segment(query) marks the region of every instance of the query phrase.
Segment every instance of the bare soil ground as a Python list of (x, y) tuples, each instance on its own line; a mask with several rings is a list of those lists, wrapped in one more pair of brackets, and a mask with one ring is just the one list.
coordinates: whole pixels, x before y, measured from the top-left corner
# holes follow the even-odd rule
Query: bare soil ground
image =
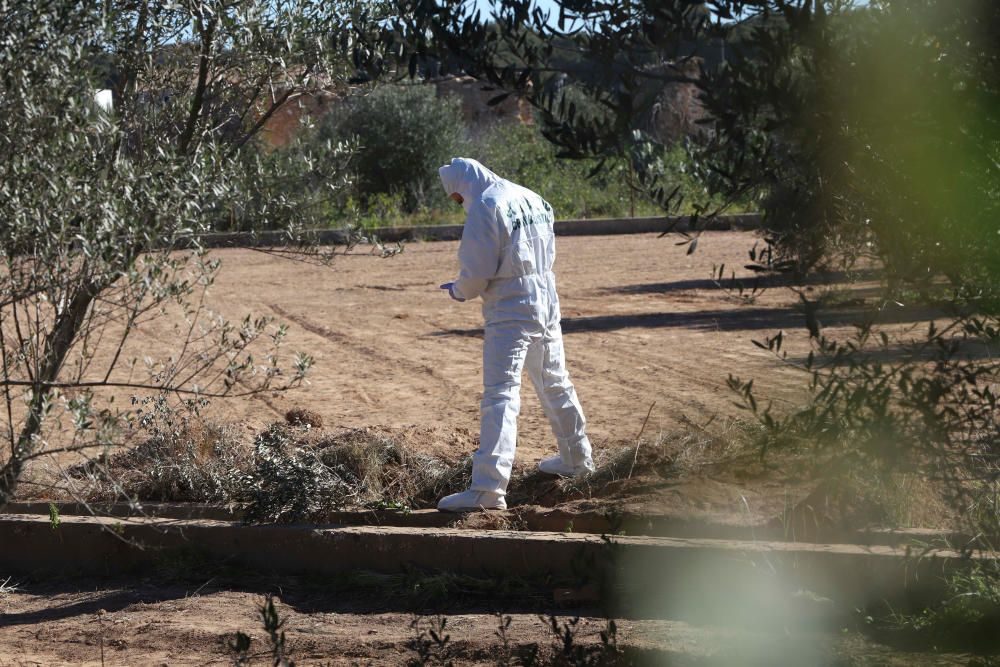
[[(694, 255), (654, 235), (560, 238), (557, 271), (569, 368), (585, 409), (594, 441), (635, 437), (651, 404), (655, 403), (647, 428), (649, 432), (680, 426), (682, 417), (698, 422), (735, 413), (725, 381), (731, 371), (760, 378), (763, 392), (779, 401), (795, 400), (800, 391), (791, 374), (750, 343), (750, 339), (778, 329), (800, 328), (802, 317), (793, 309), (794, 295), (776, 288), (748, 307), (726, 299), (709, 278), (713, 265), (741, 266), (754, 238), (746, 233), (717, 233), (705, 238)], [(331, 268), (311, 268), (251, 251), (222, 252), (223, 268), (213, 291), (212, 306), (235, 318), (248, 310), (277, 317), (291, 326), (290, 348), (309, 350), (317, 362), (310, 386), (286, 394), (222, 406), (232, 416), (258, 420), (278, 417), (294, 405), (319, 411), (328, 426), (421, 424), (478, 430), (482, 317), (477, 303), (453, 303), (437, 286), (455, 274), (457, 243), (413, 243), (399, 256), (384, 260), (361, 254), (339, 258)], [(532, 463), (555, 448), (534, 393), (526, 385), (519, 435), (519, 458)]]
[[(270, 664), (270, 645), (259, 614), (265, 590), (276, 593), (275, 606), (285, 625), (290, 657), (299, 665), (403, 665), (417, 657), (414, 640), (435, 621), (435, 606), (365, 594), (343, 594), (325, 590), (322, 583), (290, 580), (227, 586), (211, 579), (201, 583), (180, 584), (122, 578), (118, 580), (28, 583), (21, 590), (0, 594), (0, 665), (232, 665), (235, 655), (228, 645), (238, 630), (251, 636), (250, 664)], [(805, 631), (791, 634), (776, 628), (720, 627), (675, 620), (626, 618), (617, 620), (617, 645), (648, 665), (871, 665), (968, 664), (968, 656), (894, 652), (846, 629)], [(559, 648), (545, 614), (556, 614), (561, 625), (577, 617), (576, 644), (594, 648), (608, 625), (598, 609), (560, 606), (541, 599), (488, 602), (449, 602), (445, 632), (451, 638), (444, 651), (435, 649), (435, 656), (450, 659), (457, 665), (496, 665), (508, 655), (514, 665), (521, 652), (537, 645), (540, 657), (551, 657)], [(508, 650), (495, 633), (499, 626), (497, 612), (511, 618)]]
[[(223, 266), (208, 296), (208, 307), (236, 321), (248, 314), (272, 316), (289, 325), (288, 350), (304, 350), (316, 358), (309, 385), (283, 394), (215, 402), (210, 411), (216, 415), (257, 424), (282, 418), (287, 409), (298, 406), (319, 412), (328, 427), (421, 425), (478, 431), (482, 324), (479, 302), (455, 303), (437, 286), (457, 273), (456, 242), (413, 243), (397, 256), (381, 260), (362, 249), (336, 259), (330, 267), (316, 267), (251, 250), (217, 250)], [(754, 239), (750, 233), (708, 233), (693, 255), (654, 235), (559, 238), (556, 268), (569, 368), (588, 417), (590, 435), (598, 442), (635, 437), (652, 403), (647, 435), (682, 425), (684, 418), (699, 423), (737, 413), (724, 382), (730, 371), (757, 378), (763, 395), (785, 404), (801, 397), (797, 376), (751, 344), (750, 339), (784, 328), (806, 340), (793, 293), (773, 288), (749, 306), (727, 298), (709, 278), (713, 265), (741, 266)], [(530, 385), (526, 382), (519, 435), (519, 459), (530, 463), (554, 451), (554, 442)], [(126, 353), (165, 357), (176, 344), (175, 322), (163, 319), (140, 329), (134, 344)]]

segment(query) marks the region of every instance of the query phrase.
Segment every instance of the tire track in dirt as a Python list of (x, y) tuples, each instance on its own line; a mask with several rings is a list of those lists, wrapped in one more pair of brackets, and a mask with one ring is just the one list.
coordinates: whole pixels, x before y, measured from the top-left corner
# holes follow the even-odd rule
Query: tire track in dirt
[(457, 395), (460, 388), (453, 382), (444, 377), (434, 368), (430, 365), (413, 361), (406, 357), (390, 354), (388, 350), (378, 350), (350, 335), (333, 330), (326, 326), (317, 323), (304, 316), (289, 311), (277, 304), (272, 303), (267, 306), (281, 317), (293, 322), (305, 330), (326, 340), (343, 346), (351, 350), (356, 354), (370, 361), (377, 361), (388, 367), (402, 368), (417, 376), (429, 376), (446, 389), (451, 397)]
[(333, 330), (326, 326), (313, 322), (309, 318), (289, 312), (280, 306), (272, 303), (267, 306), (282, 317), (295, 323), (310, 333), (324, 338), (332, 343), (337, 343), (347, 346), (362, 356), (374, 359), (391, 361), (394, 366), (401, 366), (414, 373), (424, 373), (443, 383), (448, 384), (448, 380), (442, 377), (433, 366), (412, 361), (405, 357), (388, 355), (383, 351), (378, 350), (363, 343), (353, 336)]

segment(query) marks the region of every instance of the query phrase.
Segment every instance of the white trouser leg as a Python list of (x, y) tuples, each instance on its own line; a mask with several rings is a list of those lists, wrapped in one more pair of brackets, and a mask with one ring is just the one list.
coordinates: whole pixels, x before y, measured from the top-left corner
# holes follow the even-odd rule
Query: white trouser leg
[(566, 464), (575, 469), (591, 459), (591, 445), (585, 433), (586, 421), (573, 385), (566, 369), (561, 328), (558, 323), (546, 329), (541, 337), (532, 341), (527, 353), (526, 364), (528, 373), (557, 441), (561, 457)]
[(505, 494), (510, 477), (516, 448), (517, 422), (520, 406), (520, 392), (521, 376), (531, 342), (541, 338), (540, 329), (532, 332), (530, 324), (516, 323), (487, 324), (485, 328), (483, 363), (484, 390), (481, 405), (481, 424), (479, 449), (474, 453), (471, 486), (472, 490)]

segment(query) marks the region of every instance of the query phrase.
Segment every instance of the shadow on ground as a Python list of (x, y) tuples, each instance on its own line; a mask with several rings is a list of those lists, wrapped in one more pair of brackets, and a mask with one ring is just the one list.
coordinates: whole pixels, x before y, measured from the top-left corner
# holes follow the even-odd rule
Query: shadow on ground
[(712, 278), (702, 279), (692, 279), (655, 283), (629, 285), (598, 290), (602, 294), (660, 294), (693, 290), (713, 290), (764, 289), (794, 286), (812, 286), (842, 284), (847, 285), (853, 282), (865, 282), (879, 279), (882, 275), (880, 271), (868, 269), (849, 273), (842, 271), (810, 274), (803, 279), (798, 278), (791, 274), (773, 274), (735, 278), (724, 278), (720, 280)]
[[(603, 332), (634, 328), (683, 328), (708, 331), (783, 330), (806, 329), (806, 318), (800, 307), (741, 307), (737, 308), (686, 312), (681, 311), (644, 313), (628, 315), (609, 315), (582, 317), (563, 317), (562, 330), (565, 334), (594, 332)], [(902, 324), (926, 321), (946, 315), (941, 309), (928, 307), (893, 307), (874, 313), (874, 324)], [(872, 311), (861, 308), (823, 309), (818, 314), (819, 325), (827, 327), (854, 326), (872, 320)], [(445, 329), (428, 335), (438, 336), (483, 337), (483, 327), (464, 329)]]

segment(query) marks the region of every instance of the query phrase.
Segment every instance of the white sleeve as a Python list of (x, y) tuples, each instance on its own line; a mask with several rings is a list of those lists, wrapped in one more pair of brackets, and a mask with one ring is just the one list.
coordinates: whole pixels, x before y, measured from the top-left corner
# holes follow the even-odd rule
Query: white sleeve
[(493, 210), (478, 203), (471, 208), (465, 223), (458, 253), (460, 266), (460, 276), (454, 283), (454, 292), (458, 297), (468, 300), (476, 298), (485, 290), (490, 280), (495, 277), (499, 267), (500, 253), (497, 224)]

